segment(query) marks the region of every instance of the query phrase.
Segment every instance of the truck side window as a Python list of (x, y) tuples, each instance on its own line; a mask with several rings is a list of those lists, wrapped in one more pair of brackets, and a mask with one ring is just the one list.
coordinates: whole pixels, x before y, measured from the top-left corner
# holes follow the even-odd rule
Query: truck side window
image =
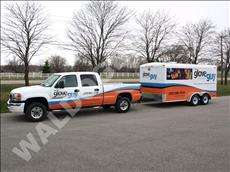
[(78, 85), (76, 75), (65, 75), (67, 76), (63, 76), (59, 81), (60, 83), (60, 81), (64, 81), (64, 87), (77, 87)]
[(84, 75), (80, 75), (81, 81), (83, 87), (93, 86), (97, 86), (98, 84), (96, 76), (92, 74), (82, 74)]

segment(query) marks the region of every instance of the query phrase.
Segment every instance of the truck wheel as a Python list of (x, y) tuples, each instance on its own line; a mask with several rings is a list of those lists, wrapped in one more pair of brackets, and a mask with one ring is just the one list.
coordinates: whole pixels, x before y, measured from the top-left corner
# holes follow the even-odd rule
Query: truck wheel
[(190, 104), (193, 106), (197, 106), (199, 103), (199, 99), (200, 99), (198, 95), (193, 95), (190, 101)]
[(200, 100), (202, 105), (207, 105), (209, 102), (209, 98), (208, 94), (204, 94), (201, 98), (201, 100)]
[(30, 104), (26, 107), (25, 114), (28, 119), (33, 122), (37, 122), (42, 121), (47, 114), (47, 109), (42, 103), (36, 102), (34, 102)]
[(130, 109), (130, 100), (126, 97), (120, 97), (117, 101), (115, 107), (116, 111), (120, 113), (124, 113), (129, 111), (128, 110)]

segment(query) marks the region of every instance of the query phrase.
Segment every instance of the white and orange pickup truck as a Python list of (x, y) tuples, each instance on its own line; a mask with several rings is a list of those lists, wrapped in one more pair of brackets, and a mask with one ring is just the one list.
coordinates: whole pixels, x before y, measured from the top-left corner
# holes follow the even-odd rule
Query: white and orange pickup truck
[(65, 109), (69, 108), (102, 106), (104, 108), (110, 108), (110, 106), (114, 106), (117, 112), (121, 113), (126, 112), (130, 109), (131, 102), (137, 102), (141, 100), (140, 84), (103, 84), (101, 79), (98, 73), (92, 72), (66, 72), (64, 73), (56, 73), (52, 75), (45, 81), (39, 85), (16, 88), (10, 92), (10, 96), (8, 102), (7, 101), (9, 111), (13, 112), (17, 112), (24, 113), (27, 118), (31, 121), (39, 121), (43, 120), (46, 115), (48, 111)]

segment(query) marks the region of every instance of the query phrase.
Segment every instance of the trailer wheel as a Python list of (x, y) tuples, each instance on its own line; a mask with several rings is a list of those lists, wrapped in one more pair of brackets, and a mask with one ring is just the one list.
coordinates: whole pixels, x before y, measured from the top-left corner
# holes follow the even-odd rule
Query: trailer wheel
[(126, 97), (122, 97), (118, 98), (118, 99), (115, 106), (116, 111), (120, 113), (124, 113), (129, 111), (130, 107), (131, 104), (129, 99)]
[(190, 101), (190, 104), (193, 106), (197, 106), (199, 104), (199, 100), (200, 100), (199, 96), (196, 94), (197, 95), (193, 95)]
[(30, 104), (26, 107), (25, 114), (25, 115), (27, 118), (28, 119), (33, 122), (38, 122), (43, 120), (47, 114), (47, 109), (42, 103), (38, 102), (34, 102)]
[(204, 94), (201, 98), (201, 100), (200, 100), (202, 105), (207, 105), (209, 102), (209, 95), (208, 94)]

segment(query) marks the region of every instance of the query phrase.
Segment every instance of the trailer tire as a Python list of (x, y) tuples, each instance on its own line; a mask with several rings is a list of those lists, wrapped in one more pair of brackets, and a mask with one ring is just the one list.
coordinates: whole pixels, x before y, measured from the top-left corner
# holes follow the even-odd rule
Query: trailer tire
[(202, 105), (207, 105), (209, 102), (209, 95), (207, 94), (203, 94), (200, 101)]
[(120, 113), (125, 113), (129, 111), (131, 105), (130, 100), (129, 98), (125, 97), (122, 97), (118, 98), (118, 99), (115, 106), (116, 111)]
[(33, 102), (27, 106), (25, 111), (25, 115), (27, 119), (33, 122), (37, 122), (41, 121), (45, 118), (47, 114), (47, 110), (46, 106), (39, 102)]
[(196, 94), (194, 95), (193, 95), (190, 101), (190, 104), (193, 106), (197, 106), (198, 105), (200, 101), (200, 97)]

